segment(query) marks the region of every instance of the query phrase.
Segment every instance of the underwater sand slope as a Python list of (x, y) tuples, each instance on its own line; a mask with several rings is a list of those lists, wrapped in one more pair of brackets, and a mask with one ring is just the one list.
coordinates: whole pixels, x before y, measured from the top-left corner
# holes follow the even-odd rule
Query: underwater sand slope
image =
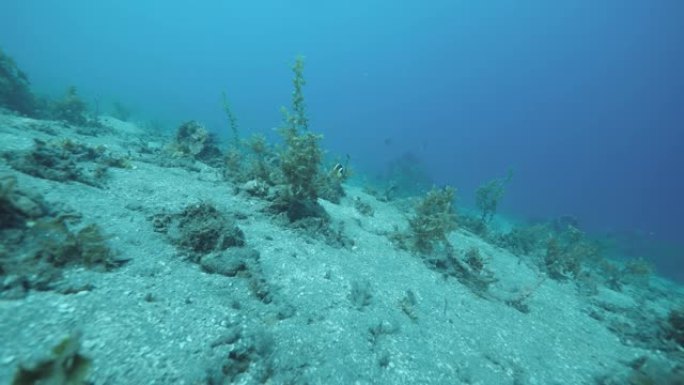
[[(680, 362), (628, 337), (659, 332), (655, 321), (666, 319), (682, 290), (654, 277), (649, 284), (628, 286), (620, 292), (601, 286), (589, 295), (578, 291), (576, 284), (545, 278), (536, 266), (461, 229), (449, 234), (448, 239), (459, 255), (476, 248), (494, 279), (482, 291), (428, 266), (421, 258), (395, 247), (387, 235), (407, 226), (407, 202), (381, 202), (357, 186), (345, 186), (347, 194), (338, 205), (319, 199), (345, 240), (337, 243), (282, 224), (267, 211), (267, 203), (224, 180), (219, 170), (199, 162), (187, 164), (162, 161), (168, 139), (112, 118), (102, 118), (103, 127), (96, 130), (5, 114), (0, 116), (0, 174), (5, 198), (25, 220), (27, 245), (0, 248), (0, 257), (25, 268), (26, 256), (45, 255), (49, 262), (29, 262), (29, 269), (3, 273), (0, 313), (0, 383), (9, 383), (23, 366), (27, 372), (41, 362), (74, 362), (63, 354), (77, 354), (90, 360), (86, 377), (95, 384), (220, 384), (224, 383), (319, 384), (615, 384), (658, 375), (674, 385)], [(30, 167), (45, 157), (52, 158), (54, 169)], [(49, 351), (65, 341), (74, 348), (61, 353)], [(359, 210), (359, 200), (372, 210)], [(80, 367), (70, 373), (78, 378)]]

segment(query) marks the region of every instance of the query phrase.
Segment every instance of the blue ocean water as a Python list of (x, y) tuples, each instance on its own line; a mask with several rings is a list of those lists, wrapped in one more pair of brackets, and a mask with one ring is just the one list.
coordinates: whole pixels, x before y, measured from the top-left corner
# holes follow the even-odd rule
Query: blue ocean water
[(523, 221), (575, 215), (585, 230), (610, 234), (627, 243), (628, 253), (654, 258), (664, 273), (684, 279), (682, 226), (684, 187), (684, 47), (684, 2), (671, 0), (653, 1), (621, 0), (557, 2), (543, 1), (368, 1), (359, 2), (281, 1), (244, 2), (211, 0), (191, 3), (175, 1), (5, 0), (0, 3), (0, 45), (29, 74), (36, 91), (57, 96), (69, 85), (75, 85), (87, 101), (107, 112), (115, 100), (133, 109), (136, 119), (158, 121), (171, 130), (184, 120), (197, 119), (224, 137), (228, 132), (219, 97), (225, 90), (245, 132), (268, 132), (280, 123), (279, 107), (290, 102), (290, 66), (296, 54), (306, 56), (306, 99), (312, 129), (325, 135), (324, 146), (332, 154), (349, 154), (353, 166), (368, 177), (381, 173), (396, 159), (407, 156), (422, 165), (435, 185), (451, 184), (458, 188), (459, 204), (471, 207), (477, 185), (515, 170), (500, 212)]

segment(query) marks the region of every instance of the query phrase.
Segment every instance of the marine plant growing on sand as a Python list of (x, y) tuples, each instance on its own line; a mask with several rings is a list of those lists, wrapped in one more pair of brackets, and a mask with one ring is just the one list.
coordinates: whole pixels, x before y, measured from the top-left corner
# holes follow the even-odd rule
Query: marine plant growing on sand
[(524, 255), (529, 255), (543, 248), (545, 242), (550, 234), (551, 230), (547, 224), (536, 224), (532, 225), (523, 225), (514, 227), (506, 233), (501, 234), (497, 234), (492, 237), (492, 243), (509, 251), (514, 254), (519, 256)]
[(243, 168), (244, 163), (243, 160), (244, 156), (238, 130), (239, 128), (237, 119), (232, 109), (225, 92), (222, 92), (222, 107), (228, 120), (230, 131), (230, 135), (229, 144), (225, 154), (225, 163), (224, 176), (229, 179), (242, 182), (248, 179), (245, 175)]
[(510, 169), (506, 177), (494, 179), (480, 186), (476, 191), (476, 206), (481, 212), (481, 220), (484, 224), (490, 222), (496, 212), (499, 202), (503, 196), (505, 191), (504, 187), (512, 179), (512, 172)]
[(579, 229), (569, 226), (564, 232), (552, 235), (547, 242), (546, 251), (543, 256), (543, 267), (549, 277), (555, 280), (564, 280), (570, 278), (577, 278), (588, 263), (598, 261), (600, 258), (599, 247), (594, 243), (589, 241)]
[(264, 135), (256, 134), (246, 140), (239, 138), (237, 120), (225, 94), (222, 97), (223, 110), (226, 114), (232, 137), (225, 156), (225, 177), (234, 182), (244, 183), (241, 187), (252, 195), (267, 197), (269, 187), (277, 186), (277, 195), (271, 209), (277, 213), (287, 212), (291, 222), (306, 217), (325, 217), (323, 209), (317, 203), (318, 197), (337, 204), (345, 194), (342, 185), (349, 175), (347, 168), (349, 156), (344, 163), (337, 162), (326, 171), (322, 167), (324, 153), (320, 146), (321, 135), (309, 131), (303, 92), (303, 87), (306, 83), (303, 73), (305, 60), (298, 55), (292, 68), (293, 73), (291, 103), (288, 108), (282, 107), (283, 121), (278, 131), (282, 138), (283, 145), (274, 149), (266, 140)]
[(315, 184), (321, 164), (323, 153), (319, 145), (322, 136), (308, 132), (308, 119), (305, 114), (304, 98), (302, 89), (305, 83), (303, 75), (304, 64), (302, 56), (298, 56), (292, 68), (294, 74), (293, 81), (294, 89), (292, 95), (291, 113), (283, 109), (285, 127), (279, 129), (285, 143), (285, 148), (280, 157), (281, 170), (294, 198), (300, 200), (314, 200), (318, 197)]
[(86, 116), (87, 109), (87, 105), (80, 97), (75, 86), (70, 86), (63, 97), (53, 102), (50, 109), (51, 116), (55, 119), (64, 121), (71, 124), (82, 126), (87, 124), (88, 120)]
[(303, 87), (306, 83), (303, 75), (304, 65), (304, 60), (303, 56), (297, 56), (293, 65), (292, 70), (294, 74), (293, 81), (292, 101), (291, 112), (283, 108), (282, 112), (283, 112), (285, 118), (285, 122), (288, 128), (297, 131), (301, 130), (305, 131), (308, 130), (308, 119), (306, 115), (303, 91)]
[(228, 100), (227, 96), (224, 91), (222, 94), (222, 106), (225, 113), (226, 114), (231, 132), (231, 146), (239, 146), (240, 141), (239, 132), (239, 128), (237, 119)]
[(282, 153), (280, 159), (281, 170), (289, 187), (290, 192), (297, 200), (313, 200), (317, 198), (317, 191), (315, 183), (319, 170), (322, 158), (322, 151), (319, 146), (321, 136), (311, 133), (300, 133), (291, 129), (287, 128), (282, 133), (285, 141), (286, 147)]
[(411, 231), (413, 240), (413, 248), (417, 251), (423, 253), (430, 253), (436, 243), (448, 244), (447, 234), (456, 229), (456, 216), (453, 204), (455, 196), (455, 190), (449, 186), (439, 189), (433, 189), (419, 202), (415, 208), (415, 213), (413, 217), (409, 219), (409, 227)]
[(308, 131), (308, 120), (305, 115), (302, 87), (305, 83), (303, 76), (303, 57), (298, 57), (293, 67), (294, 77), (293, 83), (295, 88), (292, 95), (292, 114), (283, 108), (284, 126), (279, 129), (285, 145), (279, 155), (280, 170), (286, 186), (280, 197), (273, 207), (274, 211), (285, 212), (291, 222), (308, 217), (318, 217), (328, 219), (325, 210), (317, 203), (318, 193), (316, 184), (320, 177), (320, 170), (323, 154), (319, 144), (322, 136)]
[(421, 254), (427, 254), (431, 253), (436, 245), (441, 244), (449, 248), (449, 243), (446, 236), (452, 231), (456, 229), (456, 214), (453, 205), (455, 190), (448, 186), (440, 189), (434, 188), (423, 197), (416, 205), (414, 209), (414, 214), (409, 219), (409, 228), (407, 232), (398, 232), (391, 235), (391, 239), (401, 248)]
[(267, 141), (265, 135), (256, 133), (252, 135), (247, 141), (246, 144), (253, 156), (251, 163), (248, 168), (251, 178), (271, 184), (275, 178), (272, 174), (274, 169), (271, 166), (276, 157), (271, 147)]

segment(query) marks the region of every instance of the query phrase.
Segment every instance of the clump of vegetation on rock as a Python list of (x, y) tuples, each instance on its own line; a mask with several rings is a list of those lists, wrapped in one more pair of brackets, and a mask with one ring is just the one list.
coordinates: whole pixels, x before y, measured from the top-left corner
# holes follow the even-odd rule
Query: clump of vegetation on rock
[(0, 49), (0, 106), (23, 115), (32, 116), (36, 116), (38, 110), (36, 99), (31, 91), (28, 77), (17, 65), (13, 58), (9, 56)]
[(40, 178), (62, 182), (75, 181), (95, 187), (102, 187), (109, 168), (131, 168), (128, 160), (111, 154), (104, 146), (93, 147), (68, 139), (60, 141), (45, 141), (34, 139), (34, 149), (27, 152), (8, 154), (8, 161), (13, 168), (21, 172)]
[(173, 244), (189, 252), (192, 261), (198, 261), (201, 255), (212, 252), (225, 250), (231, 247), (239, 247), (245, 245), (244, 234), (236, 225), (234, 221), (227, 215), (219, 210), (213, 205), (208, 202), (189, 206), (179, 213), (175, 214), (160, 214), (153, 217), (155, 231), (166, 234)]
[(220, 167), (223, 162), (221, 152), (218, 147), (216, 137), (197, 121), (189, 121), (182, 124), (177, 130), (174, 143), (173, 141), (171, 148), (174, 156), (188, 158), (200, 161), (215, 167)]
[(117, 257), (107, 244), (107, 238), (99, 226), (94, 224), (82, 226), (78, 229), (77, 224), (69, 223), (78, 219), (77, 215), (58, 215), (50, 212), (41, 197), (18, 188), (14, 177), (0, 178), (0, 246), (0, 298), (22, 298), (28, 290), (51, 290), (56, 288), (60, 283), (62, 269), (73, 266), (83, 266), (90, 269), (102, 271), (111, 270), (126, 262)]
[(249, 288), (255, 297), (264, 303), (271, 303), (273, 299), (273, 290), (266, 280), (262, 272), (259, 253), (246, 245), (244, 233), (228, 215), (219, 210), (213, 205), (209, 203), (202, 203), (186, 207), (182, 212), (173, 214), (158, 214), (152, 218), (155, 231), (165, 234), (171, 243), (188, 254), (189, 260), (200, 265), (204, 271), (229, 277), (242, 277), (248, 280)]
[(62, 267), (76, 265), (83, 266), (93, 269), (107, 271), (119, 266), (122, 262), (116, 260), (112, 251), (107, 245), (107, 239), (100, 227), (95, 224), (90, 224), (75, 232), (71, 231), (62, 218), (51, 220), (45, 220), (37, 222), (32, 230), (37, 238), (41, 236), (40, 243), (44, 246), (40, 256), (56, 267)]

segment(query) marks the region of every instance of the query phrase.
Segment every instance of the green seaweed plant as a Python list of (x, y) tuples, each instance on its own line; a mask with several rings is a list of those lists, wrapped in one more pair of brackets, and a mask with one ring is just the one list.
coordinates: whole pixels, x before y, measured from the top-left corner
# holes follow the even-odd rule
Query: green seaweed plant
[(87, 105), (80, 97), (75, 86), (69, 86), (65, 94), (61, 99), (54, 101), (51, 110), (51, 114), (54, 119), (65, 121), (68, 123), (81, 126), (85, 125), (89, 122), (86, 117)]
[(314, 200), (318, 197), (316, 183), (319, 173), (323, 155), (319, 143), (323, 136), (308, 132), (308, 118), (306, 117), (303, 93), (303, 87), (306, 82), (303, 75), (304, 63), (302, 56), (298, 56), (292, 68), (294, 74), (293, 81), (294, 88), (292, 96), (292, 114), (283, 108), (285, 125), (279, 130), (285, 142), (285, 148), (280, 157), (281, 170), (292, 195), (297, 200)]
[(292, 94), (292, 114), (288, 115), (288, 123), (294, 128), (298, 130), (308, 130), (308, 119), (306, 115), (303, 91), (303, 87), (306, 83), (303, 75), (304, 65), (304, 57), (300, 55), (296, 57), (296, 58), (292, 68), (294, 74), (293, 81), (294, 88)]
[(447, 234), (456, 229), (456, 215), (453, 203), (455, 196), (455, 190), (448, 186), (440, 189), (433, 188), (424, 198), (419, 201), (415, 208), (414, 214), (409, 220), (409, 226), (411, 241), (410, 247), (416, 252), (426, 254), (433, 251), (435, 244), (442, 243), (448, 245)]
[(317, 199), (317, 193), (316, 182), (323, 154), (318, 142), (323, 137), (309, 132), (301, 134), (289, 129), (283, 131), (286, 147), (285, 151), (281, 154), (280, 161), (281, 169), (286, 181), (289, 186), (290, 192), (296, 199), (313, 200)]
[(586, 238), (584, 233), (572, 226), (568, 226), (568, 228), (562, 232), (554, 235), (548, 239), (545, 252), (543, 256), (543, 266), (549, 277), (555, 280), (577, 279), (582, 271), (586, 269), (588, 265), (600, 260), (601, 259), (599, 246)]
[(40, 246), (39, 257), (56, 267), (62, 267), (76, 265), (80, 265), (90, 269), (102, 271), (110, 271), (122, 265), (125, 261), (116, 259), (115, 253), (108, 246), (106, 237), (99, 226), (95, 224), (89, 224), (76, 233), (72, 232), (65, 223), (66, 218), (62, 217), (54, 219), (45, 219), (36, 222), (32, 228), (35, 234), (40, 234), (39, 242)]
[(273, 181), (271, 161), (276, 157), (263, 134), (255, 133), (247, 140), (246, 144), (252, 154), (252, 161), (248, 169), (250, 178), (262, 181), (271, 184)]
[(494, 179), (485, 184), (480, 186), (476, 191), (476, 206), (481, 212), (481, 220), (484, 224), (490, 222), (496, 212), (499, 202), (503, 196), (505, 191), (505, 185), (511, 180), (513, 175), (512, 170), (509, 170), (506, 177)]
[(239, 133), (239, 127), (238, 123), (237, 118), (234, 113), (225, 92), (222, 92), (222, 106), (225, 113), (227, 117), (229, 125), (231, 131), (232, 139), (231, 145), (234, 146), (239, 147), (240, 142)]

